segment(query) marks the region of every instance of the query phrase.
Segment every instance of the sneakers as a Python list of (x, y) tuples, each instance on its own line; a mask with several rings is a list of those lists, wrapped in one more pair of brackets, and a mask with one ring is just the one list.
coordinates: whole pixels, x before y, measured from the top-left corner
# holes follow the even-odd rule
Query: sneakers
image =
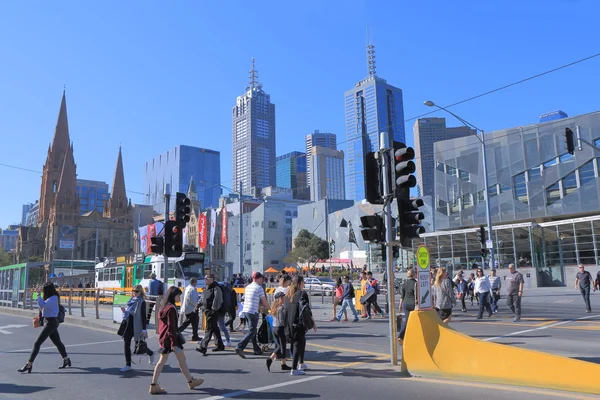
[(290, 373), (291, 376), (305, 375), (305, 372), (301, 370), (291, 370)]
[(232, 345), (231, 341), (226, 341), (224, 344), (225, 347), (231, 347)]
[(206, 356), (207, 350), (206, 348), (198, 347), (197, 346), (196, 351), (197, 351), (203, 354), (203, 356)]
[(513, 321), (514, 322), (520, 322), (521, 319), (520, 316), (518, 316), (514, 318)]
[(149, 364), (153, 364), (155, 359), (154, 353), (153, 353), (149, 355)]
[(292, 369), (291, 367), (286, 364), (282, 364), (284, 365), (281, 365), (281, 370), (284, 371), (291, 371)]
[(121, 369), (121, 370), (119, 371), (123, 373), (128, 372), (132, 370), (132, 367), (131, 366), (127, 366), (127, 365)]
[(308, 369), (307, 365), (305, 364), (299, 364), (298, 366), (298, 370), (305, 371)]
[(369, 314), (366, 318), (368, 320), (370, 320), (372, 318)]
[(340, 322), (341, 320), (340, 319), (336, 317), (335, 320), (335, 321)]
[(354, 323), (359, 322), (359, 318), (355, 318), (352, 322)]
[(198, 386), (203, 385), (201, 384), (205, 381), (202, 379), (196, 379), (192, 378), (192, 380), (188, 381), (188, 386), (190, 390), (191, 390)]
[(163, 394), (168, 393), (161, 387), (160, 387), (158, 383), (156, 384), (151, 384), (149, 390), (149, 394), (153, 395), (154, 394)]

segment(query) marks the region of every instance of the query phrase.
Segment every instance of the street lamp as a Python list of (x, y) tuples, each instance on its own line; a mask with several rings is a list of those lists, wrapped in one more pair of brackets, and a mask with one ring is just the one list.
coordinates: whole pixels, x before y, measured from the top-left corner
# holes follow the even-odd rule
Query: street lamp
[[(484, 131), (473, 125), (446, 108), (443, 107), (436, 104), (432, 101), (429, 100), (424, 102), (424, 105), (431, 107), (435, 107), (448, 113), (453, 116), (466, 126), (475, 129), (476, 132), (481, 132), (480, 136), (476, 134), (477, 138), (481, 141), (482, 148), (483, 168), (484, 176), (486, 212), (488, 232), (489, 232), (489, 240), (493, 240), (492, 221), (490, 204), (489, 193), (487, 157)], [(493, 245), (490, 251), (490, 269), (495, 268), (495, 257)]]

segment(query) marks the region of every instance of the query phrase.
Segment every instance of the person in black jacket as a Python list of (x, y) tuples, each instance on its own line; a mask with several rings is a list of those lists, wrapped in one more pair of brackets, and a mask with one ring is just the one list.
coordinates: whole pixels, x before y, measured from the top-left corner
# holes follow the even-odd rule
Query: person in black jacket
[[(131, 345), (132, 338), (136, 343), (148, 337), (147, 331), (146, 306), (144, 291), (142, 285), (136, 285), (133, 289), (131, 298), (128, 302), (126, 307), (121, 307), (123, 314), (123, 319), (127, 321), (127, 326), (123, 335), (126, 364), (121, 370), (121, 372), (127, 372), (132, 370), (131, 365), (132, 362)], [(154, 361), (154, 354), (150, 349), (146, 349), (146, 353), (149, 357), (149, 362), (151, 365)]]
[(354, 316), (353, 322), (358, 322), (359, 320), (358, 314), (355, 308), (353, 303), (355, 296), (354, 288), (352, 283), (350, 282), (350, 278), (347, 274), (344, 278), (343, 290), (342, 299), (342, 304), (341, 308), (336, 317), (336, 319), (339, 323), (340, 319), (348, 306), (352, 312)]
[(207, 286), (204, 292), (204, 313), (206, 320), (206, 328), (204, 337), (196, 350), (206, 356), (207, 348), (212, 336), (214, 335), (217, 346), (213, 351), (224, 351), (225, 347), (221, 337), (220, 330), (218, 326), (218, 321), (219, 313), (222, 313), (221, 307), (223, 303), (223, 298), (222, 291), (218, 284), (214, 279), (214, 274), (209, 274), (205, 276), (205, 281)]
[[(304, 375), (307, 367), (304, 363), (304, 357), (306, 342), (305, 336), (307, 329), (301, 320), (300, 309), (307, 306), (310, 311), (309, 299), (308, 295), (304, 290), (304, 279), (302, 275), (298, 275), (293, 278), (292, 283), (288, 291), (284, 305), (286, 318), (285, 323), (285, 328), (286, 336), (292, 340), (291, 351), (293, 354), (293, 360), (292, 369), (289, 375)], [(314, 329), (316, 333), (317, 327), (313, 319)]]

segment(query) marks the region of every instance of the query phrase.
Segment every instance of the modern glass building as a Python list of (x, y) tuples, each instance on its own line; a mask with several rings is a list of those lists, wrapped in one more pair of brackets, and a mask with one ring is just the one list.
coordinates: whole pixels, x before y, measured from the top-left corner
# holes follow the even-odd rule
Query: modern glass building
[(318, 201), (324, 198), (332, 200), (345, 200), (344, 173), (344, 153), (341, 151), (316, 146), (312, 148), (311, 161), (313, 167), (311, 173), (310, 201)]
[(379, 132), (388, 132), (390, 142), (395, 141), (405, 142), (404, 116), (403, 109), (402, 90), (387, 83), (385, 79), (376, 76), (373, 70), (371, 75), (356, 84), (354, 88), (345, 93), (345, 118), (347, 147), (346, 154), (346, 179), (347, 199), (357, 201), (365, 200), (365, 158), (367, 152), (379, 150)]
[[(313, 133), (306, 135), (306, 155), (312, 154), (312, 148), (316, 146), (328, 148), (335, 150), (337, 150), (337, 141), (336, 134), (332, 133), (319, 132), (319, 130), (315, 130)], [(311, 171), (311, 160), (309, 156), (307, 159), (307, 184), (309, 187), (311, 183), (310, 179)]]
[[(600, 262), (600, 111), (589, 114), (493, 132), (485, 134), (488, 164), (490, 208), (494, 227), (491, 239), (495, 249), (497, 266), (501, 268), (513, 263), (522, 268), (531, 267), (539, 285), (564, 284), (571, 281), (572, 272), (579, 263), (595, 268)], [(481, 225), (486, 225), (485, 189), (484, 183), (481, 144), (477, 137), (470, 136), (434, 143), (435, 172), (434, 224), (436, 231), (426, 233), (418, 240), (413, 241), (413, 248), (423, 243), (428, 246), (436, 263), (442, 265), (449, 262), (459, 268), (467, 268), (474, 260), (481, 261), (481, 245), (478, 241), (476, 232)], [(566, 151), (565, 131), (568, 127), (583, 141), (577, 143), (573, 156)]]
[(276, 159), (276, 186), (280, 188), (287, 188), (292, 190), (293, 196), (295, 199), (306, 200), (310, 200), (310, 192), (307, 183), (307, 158), (305, 153), (294, 151), (278, 157)]
[(147, 194), (146, 204), (152, 205), (157, 212), (164, 213), (164, 183), (170, 183), (172, 195), (176, 192), (187, 193), (190, 181), (193, 176), (201, 208), (219, 207), (219, 197), (222, 193), (220, 175), (220, 153), (213, 150), (183, 145), (179, 145), (145, 163), (144, 174), (144, 187)]
[(109, 185), (105, 182), (89, 180), (77, 179), (76, 184), (76, 194), (80, 202), (80, 211), (82, 215), (87, 213), (95, 209), (102, 214), (106, 203), (110, 197), (109, 189)]

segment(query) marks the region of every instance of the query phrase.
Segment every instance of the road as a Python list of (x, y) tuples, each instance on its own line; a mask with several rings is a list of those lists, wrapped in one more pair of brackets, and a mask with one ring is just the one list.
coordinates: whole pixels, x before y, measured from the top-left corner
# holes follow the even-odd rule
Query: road
[[(160, 383), (171, 394), (176, 394), (185, 399), (212, 399), (225, 398), (248, 399), (328, 399), (347, 398), (395, 399), (399, 397), (421, 399), (462, 399), (468, 398), (505, 399), (595, 398), (590, 396), (551, 392), (534, 389), (401, 377), (389, 363), (388, 319), (375, 319), (354, 324), (329, 322), (331, 309), (314, 308), (320, 330), (308, 336), (307, 362), (310, 369), (305, 377), (292, 377), (278, 370), (275, 362), (270, 373), (266, 370), (264, 358), (251, 355), (243, 361), (231, 350), (202, 357), (190, 343), (186, 344), (186, 353), (192, 373), (205, 379), (205, 384), (193, 392), (188, 389), (173, 356), (161, 376)], [(61, 325), (61, 334), (74, 365), (70, 369), (58, 370), (61, 360), (50, 340), (45, 344), (30, 374), (21, 374), (15, 371), (24, 364), (38, 331), (30, 327), (28, 318), (0, 315), (0, 330), (11, 333), (0, 333), (0, 399), (29, 399), (40, 395), (47, 399), (100, 399), (135, 398), (146, 396), (153, 369), (145, 357), (134, 356), (134, 371), (124, 374), (118, 372), (124, 363), (122, 342), (117, 334), (70, 325)], [(473, 306), (468, 313), (459, 313), (451, 327), (481, 339), (550, 352), (600, 363), (600, 345), (594, 340), (600, 327), (600, 313), (585, 314), (578, 293), (561, 292), (560, 297), (540, 290), (537, 295), (524, 298), (524, 317), (522, 323), (514, 324), (504, 310), (490, 319), (476, 320)], [(151, 337), (148, 345), (157, 349), (156, 337)], [(234, 336), (235, 343), (241, 336)], [(19, 327), (3, 328), (10, 325)]]

